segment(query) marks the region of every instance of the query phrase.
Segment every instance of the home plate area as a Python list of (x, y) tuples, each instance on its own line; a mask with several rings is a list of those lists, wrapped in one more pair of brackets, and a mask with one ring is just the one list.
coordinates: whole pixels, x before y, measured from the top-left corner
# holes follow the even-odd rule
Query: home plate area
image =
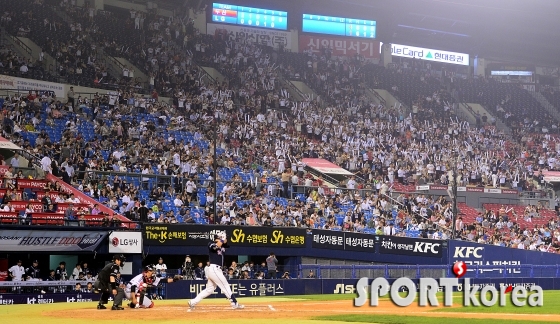
[[(234, 311), (239, 312), (243, 311), (260, 312), (266, 312), (277, 311), (272, 305), (245, 305), (244, 309), (233, 309), (228, 305), (200, 305), (200, 304), (195, 307), (195, 309), (190, 309), (187, 305), (186, 310), (188, 312), (192, 312), (201, 313), (208, 312), (206, 313), (213, 312), (211, 313), (218, 312), (227, 312)], [(176, 311), (179, 307), (178, 306), (172, 307), (168, 306), (166, 307), (157, 308), (160, 310)]]

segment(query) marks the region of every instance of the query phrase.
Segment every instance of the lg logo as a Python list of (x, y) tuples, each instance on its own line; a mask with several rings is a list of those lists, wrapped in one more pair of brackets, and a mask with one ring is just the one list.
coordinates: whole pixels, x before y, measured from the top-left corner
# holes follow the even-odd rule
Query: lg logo
[(419, 242), (415, 242), (414, 251), (415, 252), (428, 253), (428, 251), (434, 254), (438, 254), (439, 252), (440, 243)]
[(135, 245), (136, 247), (139, 243), (139, 240), (135, 239), (120, 239), (116, 237), (114, 237), (111, 241), (111, 242), (114, 247), (118, 247), (120, 245), (126, 246), (130, 246)]
[(475, 258), (482, 258), (482, 254), (481, 254), (484, 249), (484, 247), (456, 247), (455, 249), (454, 258), (470, 258), (471, 256)]

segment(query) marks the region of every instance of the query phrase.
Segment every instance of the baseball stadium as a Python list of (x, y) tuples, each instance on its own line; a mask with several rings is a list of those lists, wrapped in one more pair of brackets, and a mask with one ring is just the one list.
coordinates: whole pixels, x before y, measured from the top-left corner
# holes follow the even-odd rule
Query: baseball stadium
[(0, 316), (5, 323), (112, 323), (116, 321), (188, 323), (273, 321), (298, 324), (331, 323), (446, 323), (465, 320), (471, 323), (559, 323), (560, 317), (560, 41), (557, 0), (307, 0), (293, 1), (259, 0), (0, 0)]

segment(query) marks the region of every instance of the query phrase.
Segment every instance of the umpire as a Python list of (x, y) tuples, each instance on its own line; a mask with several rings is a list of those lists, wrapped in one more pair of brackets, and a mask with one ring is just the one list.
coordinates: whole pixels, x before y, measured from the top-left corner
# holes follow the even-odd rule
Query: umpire
[(125, 295), (124, 290), (117, 285), (117, 276), (120, 272), (120, 268), (124, 265), (125, 259), (123, 255), (114, 255), (111, 263), (107, 264), (99, 273), (94, 285), (95, 290), (97, 293), (101, 293), (101, 297), (96, 309), (106, 309), (105, 305), (107, 303), (111, 292), (114, 296), (112, 310), (125, 310), (122, 306), (122, 301)]

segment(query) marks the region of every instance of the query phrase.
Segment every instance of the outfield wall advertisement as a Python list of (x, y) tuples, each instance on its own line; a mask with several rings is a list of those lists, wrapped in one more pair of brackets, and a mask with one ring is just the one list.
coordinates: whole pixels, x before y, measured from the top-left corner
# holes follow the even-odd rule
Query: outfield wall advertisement
[[(481, 278), (510, 276), (521, 277), (534, 275), (535, 276), (556, 276), (556, 271), (553, 273), (544, 273), (544, 271), (550, 271), (550, 267), (541, 267), (544, 269), (539, 269), (538, 265), (556, 265), (560, 264), (560, 255), (546, 252), (522, 250), (506, 247), (473, 243), (464, 241), (449, 241), (448, 254), (449, 252), (449, 264), (459, 261), (465, 262), (468, 267), (468, 276)], [(476, 266), (495, 266), (492, 268), (482, 268), (477, 270)], [(520, 265), (534, 265), (533, 269), (526, 267)], [(541, 274), (534, 272), (543, 272)]]
[[(351, 294), (355, 298), (355, 287), (358, 279), (291, 279), (279, 280), (230, 280), (229, 284), (233, 293), (240, 297), (281, 296), (286, 296), (316, 294)], [(74, 293), (19, 294), (0, 293), (0, 305), (25, 304), (38, 304), (84, 302), (92, 302), (98, 300), (99, 295), (90, 293), (75, 292)], [(538, 285), (544, 290), (560, 290), (560, 278), (495, 278), (493, 279), (470, 279), (470, 286), (484, 286), (491, 285), (497, 288), (504, 286), (524, 286), (528, 288), (534, 285)], [(200, 292), (206, 288), (206, 282), (195, 280), (183, 280), (176, 282), (164, 284), (165, 299), (192, 299)], [(208, 298), (226, 298), (218, 287)], [(459, 279), (459, 285), (454, 287), (454, 291), (463, 291), (463, 281)], [(411, 280), (418, 286), (418, 279)], [(388, 279), (389, 283), (393, 283), (396, 279)]]

